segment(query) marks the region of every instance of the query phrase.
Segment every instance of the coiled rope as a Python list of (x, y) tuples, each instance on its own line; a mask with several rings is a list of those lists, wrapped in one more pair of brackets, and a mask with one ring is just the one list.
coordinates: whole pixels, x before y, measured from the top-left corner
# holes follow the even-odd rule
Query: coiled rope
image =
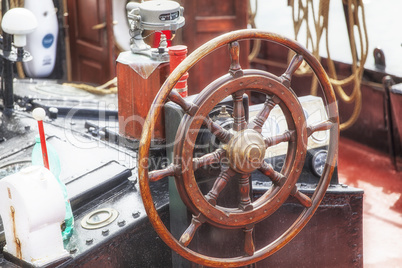
[[(349, 35), (349, 40), (350, 50), (352, 57), (352, 74), (344, 79), (339, 79), (336, 70), (334, 62), (331, 57), (329, 45), (329, 33), (328, 28), (329, 8), (330, 0), (319, 0), (318, 16), (316, 16), (313, 0), (298, 0), (297, 9), (294, 0), (289, 3), (292, 7), (293, 21), (296, 41), (303, 22), (305, 23), (307, 37), (306, 40), (306, 46), (310, 48), (315, 56), (319, 59), (319, 45), (324, 32), (325, 32), (325, 44), (327, 52), (327, 57), (328, 73), (332, 84), (339, 99), (349, 104), (354, 102), (354, 108), (352, 114), (348, 120), (340, 124), (340, 129), (343, 130), (352, 126), (356, 121), (360, 115), (362, 103), (361, 82), (364, 70), (364, 65), (366, 61), (368, 53), (368, 38), (365, 17), (364, 6), (362, 0), (343, 0), (343, 4), (347, 6), (347, 23)], [(317, 94), (317, 81), (314, 76), (311, 92), (312, 96)], [(313, 20), (314, 29), (316, 34), (314, 41), (309, 19), (310, 13)], [(353, 89), (350, 95), (345, 92), (344, 87), (353, 84)], [(356, 43), (356, 39), (355, 30), (358, 34), (358, 41), (360, 45), (360, 54), (358, 55)], [(301, 68), (299, 73), (309, 73)]]
[[(325, 33), (325, 45), (327, 52), (327, 56), (328, 74), (332, 85), (339, 99), (348, 104), (354, 103), (353, 112), (349, 119), (340, 124), (340, 129), (344, 130), (350, 127), (355, 123), (359, 116), (361, 111), (362, 103), (361, 82), (368, 53), (368, 37), (365, 18), (364, 6), (362, 0), (343, 0), (343, 4), (347, 6), (346, 20), (349, 34), (349, 45), (352, 57), (352, 75), (342, 79), (338, 77), (334, 62), (331, 57), (329, 45), (329, 33), (328, 29), (329, 21), (329, 12), (330, 0), (320, 0), (317, 11), (314, 5), (315, 0), (289, 0), (288, 5), (292, 7), (292, 16), (296, 41), (303, 26), (306, 34), (306, 41), (305, 46), (312, 51), (313, 55), (320, 59), (319, 50), (319, 45)], [(249, 56), (250, 61), (258, 63), (281, 67), (283, 64), (274, 62), (270, 60), (261, 59), (257, 57), (260, 47), (259, 41), (253, 43), (253, 48)], [(297, 75), (302, 75), (311, 74), (311, 70), (306, 64), (302, 64), (296, 72)], [(315, 76), (313, 76), (311, 91), (311, 95), (317, 95), (318, 82)], [(254, 29), (256, 26), (254, 20), (256, 11), (249, 11), (249, 23)], [(353, 83), (353, 89), (351, 95), (345, 92), (344, 87), (351, 85)], [(360, 48), (358, 54), (355, 31), (357, 31)], [(289, 54), (289, 59), (294, 55)]]

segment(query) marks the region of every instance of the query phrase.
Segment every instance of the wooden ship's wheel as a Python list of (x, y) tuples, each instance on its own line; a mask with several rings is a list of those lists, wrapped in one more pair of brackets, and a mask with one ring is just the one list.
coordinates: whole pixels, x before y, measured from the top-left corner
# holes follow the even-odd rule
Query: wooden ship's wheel
[[(313, 55), (296, 42), (275, 34), (257, 30), (241, 30), (222, 35), (206, 43), (191, 54), (176, 68), (162, 86), (153, 103), (144, 125), (140, 143), (139, 160), (139, 181), (144, 205), (152, 224), (157, 232), (167, 245), (182, 256), (201, 265), (219, 267), (231, 267), (247, 265), (263, 259), (277, 251), (297, 235), (313, 215), (324, 196), (336, 164), (339, 129), (339, 120), (335, 96), (328, 78), (323, 68)], [(169, 100), (173, 101), (181, 106), (186, 113), (181, 122), (175, 140), (173, 163), (164, 169), (148, 172), (150, 143), (156, 120), (160, 114), (163, 106)], [(228, 73), (208, 85), (191, 104), (172, 90), (180, 77), (205, 56), (222, 46), (228, 46), (231, 62)], [(191, 223), (180, 238), (175, 238), (164, 225), (154, 206), (149, 183), (167, 176), (174, 176), (177, 189), (184, 203), (193, 215)], [(239, 40), (258, 39), (274, 42), (289, 48), (296, 53), (284, 74), (278, 77), (270, 73), (258, 70), (242, 70), (239, 61)], [(244, 254), (238, 257), (226, 258), (206, 256), (193, 250), (188, 247), (199, 226), (206, 222), (222, 229), (243, 229), (245, 237)], [(317, 124), (308, 126), (300, 102), (290, 86), (292, 76), (304, 59), (310, 66), (321, 84), (328, 119)], [(330, 142), (324, 170), (313, 195), (310, 197), (298, 191), (296, 184), (303, 167), (307, 151), (307, 139), (313, 132), (329, 130)], [(255, 224), (270, 216), (286, 201), (289, 196), (295, 197), (305, 209), (287, 230), (272, 242), (261, 248), (255, 249), (252, 233)], [(233, 99), (233, 129), (229, 130), (223, 128), (208, 117), (209, 113), (221, 100), (231, 95)], [(265, 137), (261, 134), (263, 126), (275, 104), (280, 107), (286, 119), (288, 130), (277, 136)], [(204, 166), (222, 162), (220, 174), (208, 194), (203, 194), (198, 187), (194, 174), (196, 170)], [(221, 143), (217, 150), (199, 157), (193, 156), (195, 142), (201, 126), (206, 126)], [(256, 91), (267, 95), (262, 109), (251, 123), (246, 122), (244, 108), (242, 102), (243, 94), (249, 91)], [(237, 208), (224, 207), (217, 204), (220, 193), (234, 176), (239, 176), (239, 204)], [(280, 143), (288, 143), (288, 149), (282, 170), (278, 172), (264, 160), (266, 149)], [(272, 181), (272, 187), (256, 200), (250, 199), (250, 175), (257, 169)]]

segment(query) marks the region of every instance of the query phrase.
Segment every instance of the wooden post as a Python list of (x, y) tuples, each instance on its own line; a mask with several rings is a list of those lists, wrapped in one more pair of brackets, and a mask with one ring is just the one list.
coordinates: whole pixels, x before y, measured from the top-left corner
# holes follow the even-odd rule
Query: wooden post
[[(119, 132), (122, 136), (136, 140), (140, 140), (143, 125), (152, 103), (161, 86), (169, 74), (169, 63), (163, 63), (158, 66), (146, 80), (142, 77), (127, 64), (117, 62), (116, 71), (117, 71), (118, 91), (118, 104), (119, 126)], [(162, 142), (165, 140), (164, 117), (164, 112), (162, 112), (160, 117), (157, 121), (153, 135), (153, 139), (158, 142)], [(131, 65), (137, 63), (133, 62)]]

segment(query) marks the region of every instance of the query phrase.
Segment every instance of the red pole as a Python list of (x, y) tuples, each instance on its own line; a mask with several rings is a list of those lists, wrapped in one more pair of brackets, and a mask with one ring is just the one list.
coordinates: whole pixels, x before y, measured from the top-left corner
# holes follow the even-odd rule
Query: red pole
[(46, 140), (44, 131), (43, 122), (41, 119), (40, 121), (38, 121), (39, 132), (41, 143), (42, 152), (43, 158), (44, 167), (50, 170), (48, 157), (46, 144)]
[[(169, 47), (170, 63), (170, 72), (171, 72), (186, 58), (187, 54), (187, 46), (181, 45), (177, 45), (175, 46)], [(189, 76), (188, 72), (186, 72), (179, 80), (175, 86), (175, 88), (179, 94), (183, 97), (187, 97), (188, 95), (187, 80)]]
[(40, 135), (41, 146), (43, 159), (44, 167), (50, 170), (48, 156), (46, 144), (46, 140), (44, 131), (43, 120), (45, 118), (46, 114), (43, 108), (37, 108), (33, 110), (33, 117), (38, 121), (39, 137)]

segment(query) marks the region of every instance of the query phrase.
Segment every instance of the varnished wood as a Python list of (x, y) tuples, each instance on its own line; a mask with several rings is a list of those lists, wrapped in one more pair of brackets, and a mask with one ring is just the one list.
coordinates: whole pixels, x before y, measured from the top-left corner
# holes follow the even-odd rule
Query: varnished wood
[(255, 227), (250, 227), (252, 228), (244, 228), (243, 230), (245, 234), (245, 238), (244, 249), (245, 253), (249, 256), (253, 256), (255, 251), (255, 247), (252, 232), (253, 234), (254, 228)]
[(253, 206), (251, 202), (250, 193), (250, 174), (244, 174), (239, 180), (239, 186), (240, 198), (239, 207), (244, 211), (249, 211), (253, 209)]
[(263, 109), (259, 112), (253, 121), (253, 125), (249, 126), (260, 133), (262, 132), (262, 128), (264, 124), (268, 118), (271, 111), (275, 106), (277, 104), (280, 102), (280, 99), (276, 96), (275, 95), (271, 97), (267, 96), (266, 100), (264, 103)]
[(278, 186), (282, 186), (284, 183), (284, 182), (286, 179), (282, 174), (274, 170), (272, 166), (269, 164), (265, 162), (263, 162), (263, 163), (259, 170), (262, 173), (266, 176), (270, 178), (270, 179), (274, 184)]
[(223, 128), (218, 124), (212, 121), (208, 115), (206, 118), (205, 116), (204, 122), (205, 124), (211, 132), (213, 134), (222, 142), (227, 143), (231, 139), (232, 135), (231, 133)]
[(310, 136), (315, 132), (319, 131), (323, 131), (328, 130), (334, 125), (331, 121), (327, 120), (307, 127), (307, 135)]
[(292, 141), (293, 135), (295, 135), (295, 131), (285, 131), (284, 133), (276, 136), (265, 138), (265, 143), (267, 148), (278, 144), (284, 142)]
[(235, 172), (229, 168), (229, 169), (222, 170), (220, 174), (216, 180), (212, 188), (205, 197), (208, 202), (212, 205), (215, 206), (217, 202), (217, 199), (220, 193), (225, 187), (229, 181), (235, 174)]
[[(281, 248), (302, 230), (314, 213), (322, 199), (328, 186), (333, 170), (336, 165), (337, 145), (339, 132), (336, 99), (328, 78), (320, 64), (313, 55), (296, 42), (278, 35), (258, 30), (244, 30), (229, 33), (210, 41), (192, 53), (188, 58), (183, 61), (181, 66), (174, 71), (162, 87), (154, 102), (154, 108), (150, 112), (145, 123), (143, 134), (140, 144), (139, 172), (141, 192), (146, 210), (150, 221), (160, 236), (171, 248), (182, 256), (192, 261), (206, 266), (221, 267), (233, 267), (247, 265), (267, 257)], [(263, 39), (278, 43), (293, 50), (304, 58), (318, 78), (323, 88), (324, 103), (328, 103), (327, 110), (329, 120), (334, 123), (330, 130), (330, 141), (327, 164), (313, 196), (311, 206), (305, 208), (289, 229), (271, 243), (256, 250), (252, 256), (241, 256), (229, 259), (203, 255), (180, 244), (169, 232), (161, 220), (153, 204), (148, 181), (148, 173), (147, 168), (150, 142), (156, 118), (161, 112), (161, 106), (166, 101), (171, 90), (180, 77), (201, 59), (216, 49), (225, 46), (233, 41), (252, 38)], [(191, 210), (198, 210), (217, 226), (224, 228), (232, 228), (236, 226), (243, 228), (256, 220), (264, 219), (264, 212), (259, 209), (266, 209), (267, 216), (272, 214), (278, 207), (284, 198), (289, 195), (292, 189), (287, 186), (294, 186), (303, 166), (302, 155), (306, 153), (303, 148), (307, 142), (307, 132), (303, 116), (297, 117), (295, 113), (303, 113), (299, 102), (291, 92), (284, 92), (287, 98), (281, 98), (281, 107), (289, 124), (289, 128), (296, 131), (295, 141), (289, 143), (287, 162), (283, 169), (286, 180), (283, 187), (275, 186), (273, 192), (265, 194), (253, 203), (255, 208), (251, 211), (237, 212), (235, 217), (210, 205), (204, 198), (199, 200), (201, 205), (197, 205), (196, 192), (193, 177), (193, 168), (191, 164), (188, 170), (180, 175), (184, 182), (185, 200)], [(280, 78), (266, 74), (259, 76), (257, 70), (253, 74), (244, 69), (244, 76), (228, 82), (224, 79), (217, 83), (219, 92), (225, 92), (226, 87), (229, 95), (241, 90), (235, 83), (240, 82), (254, 86), (253, 88), (261, 92), (275, 92), (279, 96), (282, 89), (277, 83), (283, 85)], [(210, 104), (205, 103), (200, 100), (211, 101), (217, 94), (213, 91), (208, 91), (193, 102), (201, 105), (194, 117), (201, 113), (206, 114)], [(188, 142), (193, 140), (192, 134), (188, 132), (189, 141), (181, 141), (183, 161), (193, 160), (192, 151)], [(182, 122), (186, 130), (196, 126), (200, 127), (203, 124), (192, 117), (185, 116)], [(275, 85), (274, 89), (269, 89), (265, 79), (269, 79)], [(178, 135), (183, 135), (187, 132), (179, 130)], [(253, 215), (256, 219), (250, 220), (249, 215)], [(234, 219), (243, 223), (236, 225)], [(211, 209), (211, 215), (208, 214), (207, 209)]]
[[(114, 51), (113, 28), (112, 5), (112, 0), (84, 1), (73, 0), (67, 0), (68, 14), (66, 27), (68, 32), (70, 43), (72, 80), (86, 82), (97, 84), (102, 84), (110, 80), (116, 76), (115, 69), (115, 62), (116, 56)], [(106, 27), (93, 31), (92, 26), (96, 25), (104, 23)]]
[(292, 59), (287, 69), (283, 75), (282, 73), (281, 79), (282, 77), (282, 82), (285, 86), (289, 88), (291, 83), (291, 80), (292, 76), (299, 67), (303, 61), (303, 56), (301, 55), (295, 55)]
[(183, 98), (176, 90), (172, 90), (169, 95), (169, 99), (179, 105), (186, 113), (190, 115), (194, 115), (198, 108), (197, 106), (192, 103), (190, 103)]
[(193, 166), (194, 170), (196, 170), (204, 166), (219, 163), (220, 159), (226, 154), (225, 150), (221, 149), (217, 149), (217, 150), (211, 153), (210, 153), (198, 158), (194, 158), (193, 161)]
[[(183, 166), (181, 176), (176, 178), (176, 184), (179, 190), (179, 193), (185, 204), (189, 206), (194, 215), (200, 212), (208, 216), (208, 220), (222, 228), (242, 228), (244, 223), (252, 221), (257, 222), (271, 214), (285, 201), (291, 190), (293, 185), (296, 181), (299, 174), (291, 169), (295, 162), (297, 167), (303, 166), (304, 154), (297, 153), (298, 148), (304, 151), (303, 146), (306, 142), (303, 137), (307, 137), (307, 133), (299, 136), (295, 137), (295, 142), (289, 143), (289, 160), (286, 165), (285, 172), (287, 179), (284, 186), (278, 191), (271, 193), (267, 193), (254, 202), (253, 202), (255, 209), (248, 211), (244, 211), (240, 209), (236, 209), (236, 214), (226, 212), (225, 209), (218, 206), (213, 206), (205, 200), (204, 196), (200, 194), (198, 187), (194, 187), (197, 183), (192, 171), (194, 170), (185, 168), (189, 164), (181, 165), (193, 156), (194, 143), (196, 142), (196, 130), (200, 128), (203, 121), (197, 118), (207, 117), (209, 112), (214, 106), (214, 100), (251, 88), (258, 90), (262, 93), (267, 92), (271, 95), (281, 95), (281, 108), (289, 121), (289, 126), (293, 128), (297, 129), (298, 133), (303, 133), (304, 117), (300, 116), (303, 112), (301, 105), (291, 105), (299, 103), (294, 94), (283, 86), (278, 77), (263, 71), (253, 70), (244, 70), (244, 76), (234, 79), (228, 74), (215, 81), (205, 88), (194, 101), (200, 108), (194, 117), (184, 117), (180, 126), (176, 137), (177, 143), (174, 150), (178, 153), (175, 159), (182, 159), (175, 163)], [(228, 146), (232, 147), (230, 144), (221, 146), (224, 148)], [(294, 123), (299, 121), (299, 117), (301, 121), (297, 125)], [(242, 131), (236, 134), (243, 135)], [(272, 198), (276, 195), (278, 199)], [(292, 112), (288, 107), (292, 107)], [(187, 133), (186, 134), (186, 130), (191, 130)]]
[(233, 120), (234, 118), (233, 128), (235, 131), (239, 131), (245, 128), (246, 128), (247, 124), (245, 116), (244, 108), (243, 103), (243, 91), (238, 91), (232, 95), (234, 104), (233, 113)]
[(312, 206), (312, 200), (306, 195), (300, 192), (297, 188), (297, 186), (295, 186), (291, 193), (291, 195), (295, 197), (304, 207), (308, 208)]
[[(118, 97), (119, 131), (120, 135), (136, 140), (140, 139), (145, 119), (150, 108), (153, 100), (163, 82), (169, 74), (169, 64), (162, 64), (158, 66), (154, 72), (150, 75), (148, 79), (144, 79), (127, 64), (123, 64), (118, 62), (116, 66), (117, 71)], [(155, 121), (156, 126), (153, 132), (153, 139), (161, 141), (165, 140), (165, 129), (164, 114), (161, 114), (156, 122)]]
[(200, 214), (197, 216), (192, 216), (191, 224), (189, 226), (185, 231), (180, 238), (179, 242), (185, 247), (187, 247), (190, 243), (194, 236), (197, 230), (205, 221), (204, 217)]
[[(184, 8), (184, 12), (186, 19), (186, 25), (177, 32), (182, 32), (182, 44), (186, 45), (190, 53), (194, 51), (204, 43), (222, 34), (235, 30), (247, 28), (248, 20), (248, 1), (242, 0), (204, 0), (200, 1), (188, 0), (180, 0), (181, 3)], [(201, 62), (189, 70), (190, 76), (188, 88), (189, 96), (198, 93), (212, 81), (224, 74), (228, 72), (230, 61), (227, 48), (227, 47), (218, 48), (213, 57), (213, 62)], [(241, 41), (242, 49), (239, 56), (241, 65), (246, 69), (249, 65), (248, 59), (249, 49), (249, 41)]]
[(232, 76), (236, 78), (242, 76), (243, 74), (243, 72), (241, 68), (239, 60), (240, 48), (239, 44), (237, 41), (229, 44), (229, 53), (231, 61), (229, 72)]
[(151, 171), (149, 174), (149, 180), (153, 182), (164, 178), (168, 176), (172, 176), (174, 175), (177, 168), (172, 164), (169, 165), (169, 166), (164, 169)]

